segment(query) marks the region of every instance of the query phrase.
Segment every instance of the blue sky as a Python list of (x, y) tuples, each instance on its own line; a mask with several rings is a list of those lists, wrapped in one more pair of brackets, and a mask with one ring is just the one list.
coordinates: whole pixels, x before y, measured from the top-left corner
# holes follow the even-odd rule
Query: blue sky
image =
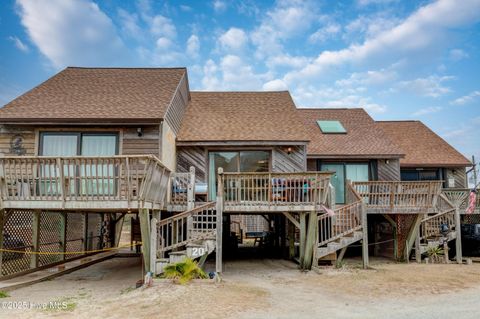
[(397, 0), (305, 1), (288, 0), (274, 1), (243, 0), (181, 1), (50, 0), (46, 1), (23, 0), (5, 0), (0, 2), (0, 106), (40, 83), (66, 66), (187, 66), (191, 88), (195, 90), (290, 90), (299, 107), (364, 107), (376, 119), (420, 119), (469, 157), (474, 154), (480, 159), (480, 0), (401, 1)]

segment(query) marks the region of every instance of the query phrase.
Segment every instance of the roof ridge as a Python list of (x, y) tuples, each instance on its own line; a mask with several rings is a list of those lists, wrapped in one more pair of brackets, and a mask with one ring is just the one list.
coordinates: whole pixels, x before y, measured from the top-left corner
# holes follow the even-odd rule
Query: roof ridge
[(344, 107), (340, 108), (332, 107), (297, 107), (298, 110), (362, 110), (366, 111), (365, 108), (359, 107)]
[(374, 122), (417, 122), (424, 123), (421, 120), (377, 120)]
[(194, 93), (291, 93), (287, 90), (273, 91), (200, 91), (192, 90), (189, 92)]
[(137, 69), (148, 70), (155, 70), (174, 69), (181, 69), (186, 71), (187, 67), (89, 67), (71, 66), (67, 66), (65, 69), (113, 69), (118, 69), (133, 70)]

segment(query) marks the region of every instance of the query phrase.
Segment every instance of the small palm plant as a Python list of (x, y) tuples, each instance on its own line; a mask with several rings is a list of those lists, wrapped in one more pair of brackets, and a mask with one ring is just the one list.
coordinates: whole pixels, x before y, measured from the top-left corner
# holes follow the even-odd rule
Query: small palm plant
[(427, 251), (427, 254), (430, 260), (434, 263), (435, 263), (439, 262), (444, 255), (444, 251), (441, 247), (437, 246), (433, 246), (435, 247), (429, 247)]
[(183, 261), (172, 264), (167, 265), (164, 269), (164, 277), (170, 279), (177, 280), (181, 284), (185, 284), (193, 279), (205, 279), (209, 277), (206, 274), (199, 266), (197, 262), (189, 258), (187, 258)]

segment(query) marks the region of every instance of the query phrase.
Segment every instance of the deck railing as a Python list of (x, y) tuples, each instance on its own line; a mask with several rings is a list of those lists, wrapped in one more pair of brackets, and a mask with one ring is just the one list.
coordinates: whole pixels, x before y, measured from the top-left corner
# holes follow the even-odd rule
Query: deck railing
[(367, 182), (352, 182), (354, 188), (366, 205), (366, 209), (375, 210), (379, 212), (406, 212), (404, 213), (432, 210), (441, 191), (442, 181), (436, 181), (408, 182), (392, 181), (371, 181)]
[(422, 221), (420, 225), (420, 240), (425, 240), (434, 238), (438, 238), (442, 236), (442, 227), (447, 226), (446, 232), (449, 233), (455, 230), (456, 225), (455, 224), (455, 208), (451, 209), (427, 218)]
[(190, 173), (180, 173), (176, 172), (171, 174), (171, 191), (170, 202), (169, 204), (173, 205), (186, 206), (188, 201), (188, 191), (190, 180)]
[[(461, 214), (465, 214), (467, 209), (469, 200), (469, 196), (471, 191), (470, 189), (443, 189), (442, 194), (446, 196), (446, 197), (454, 206), (459, 208)], [(477, 189), (476, 208), (475, 212), (480, 213), (480, 189)]]
[(331, 173), (321, 172), (291, 173), (270, 173), (223, 173), (220, 177), (224, 186), (223, 193), (224, 206), (227, 211), (231, 207), (237, 207), (241, 206), (250, 208), (270, 206), (282, 207), (289, 206), (324, 205), (326, 203), (329, 187)]
[(318, 223), (319, 237), (317, 246), (321, 246), (325, 244), (362, 228), (362, 205), (361, 201), (357, 201), (357, 202), (343, 206), (334, 210), (334, 215), (330, 215), (326, 213), (318, 216)]
[(98, 202), (117, 201), (138, 202), (139, 206), (145, 203), (155, 204), (162, 206), (165, 200), (170, 172), (155, 156), (109, 156), (87, 157), (83, 156), (67, 157), (30, 156), (8, 157), (0, 157), (0, 205), (6, 202), (21, 201), (40, 202), (55, 201)]
[(193, 209), (173, 216), (162, 220), (157, 223), (157, 252), (161, 254), (166, 251), (174, 249), (193, 241), (205, 239), (216, 239), (216, 219), (215, 202), (210, 202)]

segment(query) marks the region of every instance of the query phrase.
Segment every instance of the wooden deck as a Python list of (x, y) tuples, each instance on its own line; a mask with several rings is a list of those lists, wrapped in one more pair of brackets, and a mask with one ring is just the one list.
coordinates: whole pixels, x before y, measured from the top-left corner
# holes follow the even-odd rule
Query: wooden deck
[(148, 155), (144, 156), (77, 157), (46, 157), (40, 156), (0, 157), (0, 207), (6, 209), (22, 209), (87, 210), (135, 210), (141, 208), (160, 209), (164, 207), (171, 172), (161, 162), (157, 157)]
[(441, 192), (442, 182), (438, 181), (404, 182), (396, 181), (371, 181), (367, 182), (353, 182), (352, 184), (355, 190), (365, 203), (366, 209), (369, 214), (416, 214), (423, 213), (427, 214), (436, 212), (434, 208), (437, 200)]

